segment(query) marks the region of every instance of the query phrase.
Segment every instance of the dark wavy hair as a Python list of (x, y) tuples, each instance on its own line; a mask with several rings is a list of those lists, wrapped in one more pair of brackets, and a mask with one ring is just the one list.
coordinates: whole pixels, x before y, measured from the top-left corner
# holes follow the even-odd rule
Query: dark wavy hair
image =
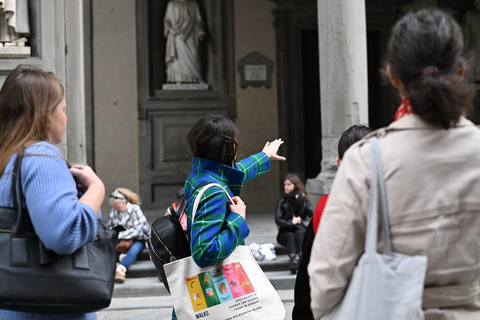
[(472, 88), (460, 74), (462, 69), (466, 64), (463, 54), (464, 46), (461, 28), (450, 14), (437, 9), (424, 9), (414, 13), (408, 13), (395, 24), (388, 45), (387, 62), (393, 75), (397, 77), (402, 82), (404, 95), (409, 98), (413, 112), (419, 116), (422, 120), (434, 126), (447, 129), (455, 125), (463, 114), (469, 112), (472, 107), (473, 92)]
[(210, 114), (203, 117), (194, 124), (187, 136), (187, 143), (193, 155), (193, 156), (212, 160), (225, 165), (232, 166), (236, 158), (236, 154), (238, 149), (238, 142), (239, 132), (237, 127), (233, 121), (219, 114)]
[(338, 144), (338, 155), (341, 160), (348, 148), (355, 143), (360, 140), (368, 134), (372, 132), (372, 129), (366, 126), (362, 125), (354, 125), (342, 133), (341, 137)]

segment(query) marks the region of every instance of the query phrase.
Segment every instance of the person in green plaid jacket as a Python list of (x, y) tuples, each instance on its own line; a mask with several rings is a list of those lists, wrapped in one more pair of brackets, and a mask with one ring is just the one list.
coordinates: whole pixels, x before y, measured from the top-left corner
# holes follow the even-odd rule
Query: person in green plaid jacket
[[(184, 186), (186, 199), (188, 199), (185, 211), (187, 215), (187, 227), (193, 259), (199, 267), (208, 267), (227, 258), (238, 246), (243, 244), (250, 231), (245, 219), (246, 213), (246, 206), (239, 196), (243, 184), (262, 175), (270, 170), (270, 160), (277, 160), (286, 161), (284, 157), (277, 155), (278, 149), (283, 142), (280, 138), (271, 142), (267, 142), (263, 150), (241, 161), (236, 162), (239, 132), (232, 120), (217, 114), (211, 114), (200, 119), (192, 128), (187, 137), (187, 143), (193, 155), (193, 162), (192, 171), (188, 177)], [(234, 204), (230, 204), (223, 190), (218, 187), (212, 187), (206, 190), (201, 199), (193, 224), (191, 220), (193, 204), (195, 200), (195, 196), (201, 188), (195, 189), (199, 186), (208, 183), (218, 183), (223, 186), (232, 198)], [(176, 319), (175, 312), (171, 319)]]

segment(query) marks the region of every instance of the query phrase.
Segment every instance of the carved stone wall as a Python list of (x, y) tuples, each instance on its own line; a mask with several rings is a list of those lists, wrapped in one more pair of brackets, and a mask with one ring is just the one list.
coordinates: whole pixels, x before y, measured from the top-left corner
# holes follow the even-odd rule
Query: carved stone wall
[[(40, 1), (28, 0), (30, 35), (26, 44), (31, 48), (31, 56), (27, 58), (0, 58), (0, 87), (10, 72), (20, 64), (29, 64), (37, 66), (46, 71), (54, 74), (64, 84), (66, 97), (70, 118), (63, 142), (59, 146), (70, 162), (81, 163), (85, 162), (85, 141), (84, 134), (85, 130), (84, 111), (83, 62), (83, 52), (82, 39), (83, 31), (81, 27), (82, 15), (81, 5), (74, 3), (67, 3), (63, 0), (44, 0)], [(70, 53), (66, 44), (70, 45)]]
[(137, 5), (138, 104), (139, 116), (139, 146), (140, 192), (146, 208), (166, 207), (175, 197), (177, 189), (181, 187), (191, 169), (191, 159), (185, 142), (188, 131), (201, 116), (214, 112), (223, 114), (231, 118), (235, 118), (234, 85), (233, 36), (233, 0), (198, 0), (203, 22), (205, 23), (206, 36), (202, 42), (201, 56), (204, 78), (209, 86), (209, 90), (162, 90), (162, 85), (166, 82), (165, 65), (165, 39), (163, 31), (163, 21), (168, 0), (138, 0)]

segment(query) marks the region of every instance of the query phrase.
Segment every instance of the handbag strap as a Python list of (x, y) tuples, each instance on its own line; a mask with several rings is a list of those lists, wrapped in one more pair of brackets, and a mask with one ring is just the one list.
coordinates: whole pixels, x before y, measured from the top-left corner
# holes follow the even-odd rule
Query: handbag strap
[(378, 217), (380, 214), (382, 235), (383, 253), (391, 256), (392, 252), (390, 234), (389, 228), (388, 209), (386, 194), (386, 189), (384, 177), (381, 152), (378, 139), (375, 137), (370, 138), (371, 152), (371, 173), (370, 192), (369, 207), (367, 223), (367, 230), (365, 244), (365, 252), (376, 252), (378, 227)]
[(201, 199), (206, 190), (212, 187), (216, 186), (221, 188), (227, 196), (228, 199), (231, 204), (235, 204), (234, 203), (231, 197), (228, 192), (227, 192), (223, 186), (217, 183), (210, 183), (206, 185), (201, 189), (200, 190), (195, 199), (193, 207), (192, 212), (191, 224), (194, 225), (193, 224), (198, 207)]
[[(31, 223), (29, 215), (27, 210), (22, 210), (22, 203), (23, 193), (21, 183), (21, 166), (23, 161), (24, 155), (24, 150), (22, 149), (17, 153), (17, 157), (14, 166), (14, 174), (12, 180), (12, 195), (14, 199), (14, 207), (18, 213), (16, 221), (12, 227), (11, 234), (14, 235), (26, 235), (30, 229), (33, 231), (33, 227), (31, 227)], [(26, 227), (29, 226), (30, 228)]]
[(13, 200), (13, 208), (18, 209), (19, 206), (21, 206), (21, 203), (17, 203), (17, 195), (16, 184), (22, 160), (23, 160), (23, 152), (19, 151), (15, 160), (14, 165), (12, 177), (11, 190), (11, 192)]

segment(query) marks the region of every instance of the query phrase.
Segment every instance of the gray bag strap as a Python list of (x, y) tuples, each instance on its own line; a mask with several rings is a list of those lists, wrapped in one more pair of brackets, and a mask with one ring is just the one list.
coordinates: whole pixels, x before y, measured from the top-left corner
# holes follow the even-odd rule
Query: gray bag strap
[(390, 255), (392, 254), (391, 242), (389, 229), (388, 208), (386, 194), (386, 190), (383, 171), (381, 152), (378, 139), (375, 137), (370, 138), (371, 152), (371, 172), (370, 193), (367, 226), (367, 230), (365, 244), (365, 252), (376, 252), (378, 225), (378, 217), (380, 214), (382, 235), (383, 253)]

